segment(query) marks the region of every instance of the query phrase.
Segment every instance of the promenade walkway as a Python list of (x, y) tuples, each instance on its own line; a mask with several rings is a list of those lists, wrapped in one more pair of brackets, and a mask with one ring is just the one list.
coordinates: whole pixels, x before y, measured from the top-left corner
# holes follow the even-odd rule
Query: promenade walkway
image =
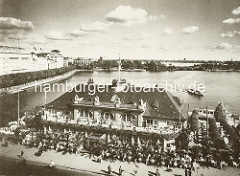
[[(27, 148), (24, 146), (13, 144), (9, 144), (9, 147), (0, 147), (0, 157), (6, 158), (19, 159), (20, 152), (22, 151), (24, 152), (24, 156), (27, 162), (34, 163), (40, 163), (45, 166), (49, 164), (52, 159), (58, 168), (78, 170), (82, 172), (90, 173), (98, 175), (106, 175), (107, 168), (110, 163), (113, 171), (118, 172), (119, 166), (121, 166), (124, 171), (123, 176), (133, 175), (140, 176), (148, 176), (150, 172), (155, 172), (157, 167), (155, 166), (148, 166), (143, 163), (124, 162), (118, 161), (104, 160), (100, 163), (91, 160), (94, 158), (90, 159), (88, 154), (84, 155), (74, 154), (70, 154), (68, 153), (64, 155), (62, 153), (58, 153), (54, 150), (43, 152), (39, 158), (33, 154), (39, 149), (35, 148)], [(205, 168), (200, 167), (197, 170), (192, 172), (192, 175), (219, 176), (239, 176), (240, 170), (239, 168), (235, 168), (229, 167), (223, 170), (216, 169), (211, 167)], [(164, 167), (160, 167), (159, 169), (161, 176), (175, 175), (176, 174), (185, 176), (184, 169), (172, 168), (172, 172), (167, 172)], [(111, 175), (117, 175), (115, 172)]]

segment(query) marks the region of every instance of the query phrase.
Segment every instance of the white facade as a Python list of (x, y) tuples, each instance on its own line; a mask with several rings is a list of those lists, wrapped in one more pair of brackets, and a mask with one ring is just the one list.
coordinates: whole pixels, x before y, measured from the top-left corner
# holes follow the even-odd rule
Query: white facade
[(7, 48), (3, 49), (1, 47), (0, 54), (0, 75), (10, 74), (12, 73), (27, 72), (32, 71), (33, 61), (33, 54), (25, 52), (23, 49), (14, 48), (12, 49)]
[(54, 50), (50, 52), (44, 52), (36, 53), (37, 57), (36, 58), (36, 63), (38, 63), (34, 65), (39, 69), (37, 70), (44, 70), (51, 69), (60, 68), (64, 66), (64, 59), (62, 55), (61, 55), (59, 51), (55, 50)]
[(58, 50), (54, 50), (50, 52), (42, 52), (40, 53), (28, 52), (21, 48), (0, 46), (0, 75), (12, 74), (15, 73), (28, 72), (35, 71), (52, 69), (56, 68), (60, 68), (64, 66), (63, 61), (63, 57)]
[(43, 54), (39, 55), (41, 54), (37, 54), (33, 59), (33, 70), (35, 71), (44, 70), (48, 69), (48, 62), (47, 57)]

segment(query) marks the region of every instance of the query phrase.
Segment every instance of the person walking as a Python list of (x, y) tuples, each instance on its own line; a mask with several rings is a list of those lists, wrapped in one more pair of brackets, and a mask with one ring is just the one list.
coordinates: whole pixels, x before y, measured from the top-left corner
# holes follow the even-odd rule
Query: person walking
[(188, 173), (189, 171), (188, 175), (189, 173), (189, 176), (191, 176), (192, 172), (190, 167)]
[(188, 176), (188, 171), (186, 167), (185, 170), (185, 176)]
[(196, 160), (194, 158), (194, 161), (192, 163), (192, 170), (195, 171), (196, 167)]
[(108, 166), (108, 173), (111, 174), (112, 173), (112, 169), (110, 163)]
[(49, 166), (51, 168), (53, 168), (55, 164), (54, 163), (51, 159)]
[(157, 167), (155, 174), (156, 176), (160, 176), (160, 174), (158, 169)]
[(122, 176), (122, 173), (123, 171), (120, 165), (119, 170), (119, 176)]
[(24, 152), (22, 151), (21, 150), (20, 156), (23, 157)]

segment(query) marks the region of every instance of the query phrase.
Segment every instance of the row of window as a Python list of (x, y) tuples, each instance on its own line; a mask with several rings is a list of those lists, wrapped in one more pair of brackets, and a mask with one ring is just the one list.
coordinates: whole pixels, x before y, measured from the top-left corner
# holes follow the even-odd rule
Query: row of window
[[(130, 113), (126, 113), (128, 114), (123, 114), (121, 117), (123, 121), (130, 122), (136, 123), (135, 122), (137, 121), (136, 117), (132, 114)], [(79, 110), (78, 113), (78, 117), (84, 117), (93, 118), (93, 113), (89, 110)], [(115, 118), (113, 114), (109, 112), (102, 112), (101, 115), (100, 115), (103, 120), (115, 120)]]

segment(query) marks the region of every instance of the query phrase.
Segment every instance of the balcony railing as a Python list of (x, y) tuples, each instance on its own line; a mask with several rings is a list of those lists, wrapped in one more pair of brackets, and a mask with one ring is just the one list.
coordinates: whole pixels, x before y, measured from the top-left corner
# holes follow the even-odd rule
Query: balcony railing
[(127, 109), (133, 109), (138, 110), (138, 106), (133, 104), (121, 104), (117, 105), (116, 103), (110, 102), (99, 102), (96, 104), (95, 105), (93, 101), (78, 100), (74, 100), (76, 101), (71, 105), (76, 106), (93, 106), (103, 108), (112, 108)]

